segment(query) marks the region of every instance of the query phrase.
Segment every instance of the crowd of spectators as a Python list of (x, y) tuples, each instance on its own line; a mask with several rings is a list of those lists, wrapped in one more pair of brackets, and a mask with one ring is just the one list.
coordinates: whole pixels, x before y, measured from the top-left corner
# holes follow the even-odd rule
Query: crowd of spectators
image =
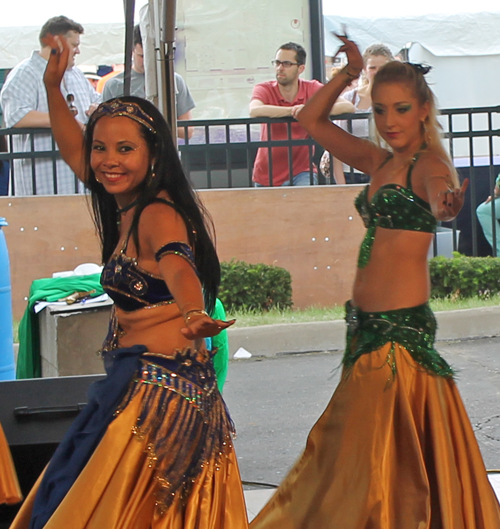
[[(43, 77), (50, 50), (44, 39), (49, 34), (65, 37), (71, 49), (68, 65), (61, 88), (78, 124), (83, 128), (92, 112), (100, 102), (124, 95), (124, 76), (123, 65), (114, 64), (107, 71), (83, 72), (74, 64), (80, 50), (80, 37), (85, 32), (82, 25), (64, 16), (49, 18), (39, 33), (40, 48), (12, 69), (6, 78), (0, 93), (0, 105), (3, 115), (3, 127), (28, 129), (19, 134), (13, 134), (10, 144), (5, 136), (0, 136), (0, 152), (26, 153), (26, 157), (13, 156), (10, 162), (0, 160), (0, 195), (12, 194), (20, 196), (83, 193), (83, 188), (67, 165), (59, 158), (53, 159), (54, 144)], [(296, 119), (306, 102), (323, 86), (320, 81), (302, 79), (306, 66), (306, 51), (299, 43), (289, 42), (279, 47), (272, 62), (276, 78), (255, 85), (250, 97), (249, 116), (255, 118), (271, 118), (272, 122), (260, 123), (260, 141), (308, 140), (308, 135)], [(322, 183), (349, 184), (367, 183), (369, 177), (353, 170), (332, 157), (328, 151), (316, 153), (306, 143), (302, 145), (258, 148), (252, 169), (252, 178), (254, 187), (301, 186)], [(374, 43), (363, 52), (364, 66), (361, 78), (346, 88), (331, 110), (331, 115), (348, 114), (371, 114), (371, 90), (375, 74), (386, 62), (403, 59), (381, 43)], [(130, 94), (146, 98), (144, 53), (140, 27), (134, 26)], [(477, 208), (478, 220), (489, 243), (500, 255), (500, 229), (492, 230), (500, 214), (500, 207), (496, 207), (500, 187), (496, 186), (493, 206), (489, 199)], [(192, 121), (195, 103), (183, 78), (175, 72), (175, 90), (177, 117), (179, 121)], [(359, 137), (371, 136), (370, 119), (364, 118), (336, 121), (340, 126)], [(181, 138), (192, 138), (194, 127), (180, 127), (177, 134)], [(330, 80), (342, 67), (338, 61), (331, 69)], [(46, 129), (47, 132), (30, 133), (30, 129)], [(280, 118), (293, 117), (291, 123)], [(319, 160), (317, 166), (312, 160)]]

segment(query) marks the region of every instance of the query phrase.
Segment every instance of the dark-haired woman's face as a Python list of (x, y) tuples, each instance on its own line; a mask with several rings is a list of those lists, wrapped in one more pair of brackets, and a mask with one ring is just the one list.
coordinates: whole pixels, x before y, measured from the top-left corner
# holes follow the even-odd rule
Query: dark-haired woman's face
[(418, 150), (423, 140), (422, 133), (422, 122), (427, 116), (429, 111), (428, 104), (421, 105), (411, 89), (406, 83), (383, 83), (377, 85), (372, 92), (372, 105), (376, 127), (382, 138), (396, 151), (405, 149)]
[(141, 125), (126, 117), (103, 117), (98, 120), (94, 128), (90, 162), (96, 178), (102, 184), (106, 191), (115, 196), (118, 206), (123, 207), (137, 198), (140, 188), (148, 174), (151, 161), (149, 148), (141, 132)]

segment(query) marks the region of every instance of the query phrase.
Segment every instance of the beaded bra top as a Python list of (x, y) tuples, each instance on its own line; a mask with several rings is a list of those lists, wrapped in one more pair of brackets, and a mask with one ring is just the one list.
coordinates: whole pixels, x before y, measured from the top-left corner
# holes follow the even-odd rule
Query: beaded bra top
[(369, 261), (377, 227), (392, 229), (433, 233), (436, 228), (437, 222), (431, 211), (430, 204), (421, 198), (412, 190), (411, 175), (415, 164), (419, 156), (418, 152), (412, 159), (407, 174), (406, 187), (393, 183), (385, 184), (378, 189), (369, 201), (368, 197), (369, 185), (364, 188), (355, 200), (355, 207), (362, 218), (367, 231), (361, 246), (358, 258), (358, 268), (364, 268)]
[[(113, 300), (118, 307), (125, 311), (132, 311), (147, 307), (150, 308), (155, 306), (173, 303), (174, 299), (163, 278), (147, 271), (140, 267), (136, 258), (127, 256), (126, 252), (129, 236), (127, 236), (122, 247), (118, 253), (113, 255), (103, 269), (101, 277), (101, 283), (105, 291)], [(185, 242), (171, 242), (161, 247), (155, 257), (158, 262), (166, 254), (175, 254), (184, 258), (195, 268), (194, 256), (190, 247)]]

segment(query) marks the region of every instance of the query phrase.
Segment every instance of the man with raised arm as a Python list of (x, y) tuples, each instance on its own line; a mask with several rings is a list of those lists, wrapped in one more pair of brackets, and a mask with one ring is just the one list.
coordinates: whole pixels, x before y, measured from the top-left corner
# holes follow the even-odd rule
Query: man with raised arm
[[(68, 66), (61, 84), (61, 89), (78, 124), (83, 128), (87, 121), (90, 113), (101, 100), (101, 96), (93, 88), (85, 77), (84, 73), (75, 66), (75, 56), (79, 54), (80, 36), (84, 31), (82, 25), (64, 16), (57, 16), (48, 20), (41, 29), (39, 36), (41, 47), (40, 51), (33, 51), (31, 57), (18, 64), (9, 74), (0, 94), (0, 104), (2, 108), (6, 128), (50, 128), (51, 124), (48, 112), (47, 96), (42, 78), (52, 49), (42, 41), (48, 35), (61, 35), (66, 38), (71, 50), (68, 61)], [(58, 194), (72, 194), (83, 191), (82, 184), (78, 185), (74, 173), (61, 159), (57, 160), (55, 171), (52, 158), (42, 158), (14, 160), (14, 192), (15, 196)], [(34, 151), (52, 151), (52, 135), (48, 132), (34, 135)], [(30, 135), (14, 135), (14, 152), (32, 152)], [(33, 162), (36, 176), (33, 178)]]

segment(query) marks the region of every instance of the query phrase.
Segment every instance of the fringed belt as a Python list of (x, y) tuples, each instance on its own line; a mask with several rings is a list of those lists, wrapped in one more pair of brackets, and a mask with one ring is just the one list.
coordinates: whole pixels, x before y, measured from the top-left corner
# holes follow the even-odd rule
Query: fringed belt
[[(346, 346), (343, 362), (345, 367), (351, 367), (361, 355), (377, 350), (389, 342), (397, 343), (405, 347), (416, 362), (431, 373), (447, 378), (453, 377), (454, 371), (434, 348), (434, 343), (437, 326), (435, 317), (428, 303), (413, 307), (381, 312), (363, 312), (349, 301), (345, 304), (346, 310), (347, 333)], [(396, 366), (394, 361), (390, 364), (394, 375), (396, 372)]]
[(212, 354), (185, 349), (177, 352), (171, 358), (146, 352), (140, 360), (141, 364), (125, 398), (115, 414), (120, 413), (139, 392), (143, 392), (140, 411), (132, 431), (139, 441), (146, 442), (150, 466), (155, 468), (155, 478), (160, 485), (157, 495), (157, 505), (162, 513), (171, 505), (178, 493), (186, 499), (194, 482), (206, 464), (215, 458), (216, 466), (232, 447), (232, 436), (234, 428), (217, 386), (215, 373), (211, 359)]

